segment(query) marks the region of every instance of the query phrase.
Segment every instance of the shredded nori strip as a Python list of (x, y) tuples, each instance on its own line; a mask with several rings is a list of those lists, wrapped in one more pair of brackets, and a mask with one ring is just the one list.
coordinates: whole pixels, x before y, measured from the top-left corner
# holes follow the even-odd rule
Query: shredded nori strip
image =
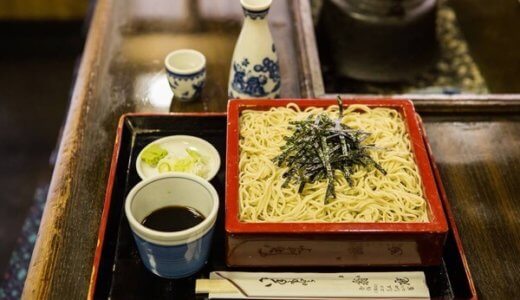
[(339, 114), (336, 120), (331, 120), (325, 112), (314, 117), (310, 116), (306, 120), (290, 122), (289, 128), (293, 130), (293, 135), (285, 137), (286, 144), (281, 147), (281, 152), (273, 161), (280, 167), (288, 167), (287, 171), (283, 174), (284, 182), (282, 186), (286, 187), (292, 182), (299, 184), (298, 193), (303, 192), (305, 184), (327, 179), (327, 185), (325, 197), (325, 203), (329, 203), (330, 200), (336, 198), (334, 183), (334, 171), (339, 170), (350, 185), (354, 184), (351, 175), (355, 166), (373, 167), (386, 176), (386, 172), (370, 155), (368, 149), (377, 149), (372, 145), (362, 144), (370, 135), (370, 133), (353, 129), (341, 122), (343, 115), (343, 100), (338, 95)]

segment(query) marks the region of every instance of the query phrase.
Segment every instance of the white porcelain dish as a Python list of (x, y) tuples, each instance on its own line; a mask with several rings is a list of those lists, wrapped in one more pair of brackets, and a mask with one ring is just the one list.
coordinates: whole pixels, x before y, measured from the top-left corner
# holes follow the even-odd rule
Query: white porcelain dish
[(153, 145), (158, 145), (168, 151), (169, 156), (180, 158), (188, 156), (186, 149), (188, 148), (196, 150), (196, 151), (207, 159), (206, 164), (208, 168), (207, 175), (201, 178), (211, 181), (217, 173), (220, 167), (221, 162), (220, 155), (213, 145), (203, 139), (197, 137), (186, 135), (173, 135), (156, 140), (145, 147), (138, 155), (136, 163), (136, 169), (139, 176), (142, 180), (165, 173), (160, 173), (157, 167), (152, 167), (141, 159), (143, 152)]

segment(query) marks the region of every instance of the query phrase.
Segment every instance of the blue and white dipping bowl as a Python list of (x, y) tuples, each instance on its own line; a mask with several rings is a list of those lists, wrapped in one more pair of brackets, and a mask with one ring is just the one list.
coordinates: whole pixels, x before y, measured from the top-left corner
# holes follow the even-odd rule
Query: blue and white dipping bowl
[[(125, 212), (135, 239), (141, 259), (149, 270), (160, 277), (173, 279), (186, 277), (195, 273), (204, 266), (208, 256), (219, 205), (218, 195), (214, 187), (207, 181), (197, 176), (185, 173), (178, 173), (172, 172), (143, 180), (131, 190), (126, 199), (125, 206)], [(188, 206), (194, 208), (206, 217), (200, 224), (185, 230), (173, 232), (163, 232), (150, 229), (142, 225), (142, 220), (154, 211), (165, 207), (174, 206)]]
[(206, 75), (206, 57), (201, 53), (192, 49), (181, 49), (169, 53), (165, 58), (164, 63), (170, 87), (174, 95), (174, 99), (184, 102), (192, 101), (200, 98), (205, 83)]

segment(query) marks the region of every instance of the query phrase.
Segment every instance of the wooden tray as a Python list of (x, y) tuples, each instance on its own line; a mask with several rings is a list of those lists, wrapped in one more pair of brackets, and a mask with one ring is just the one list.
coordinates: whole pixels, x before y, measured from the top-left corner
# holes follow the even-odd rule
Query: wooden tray
[[(115, 144), (98, 240), (89, 290), (89, 299), (169, 299), (195, 299), (194, 288), (196, 278), (206, 278), (211, 270), (229, 270), (256, 271), (250, 268), (230, 269), (225, 265), (223, 209), (220, 210), (209, 261), (205, 268), (191, 277), (179, 280), (168, 280), (160, 278), (147, 271), (141, 262), (126, 219), (122, 210), (126, 194), (140, 180), (134, 167), (136, 158), (140, 150), (148, 143), (158, 138), (175, 134), (185, 134), (197, 136), (205, 139), (217, 148), (222, 158), (225, 158), (227, 118), (225, 114), (172, 114), (158, 115), (128, 114), (121, 117)], [(296, 268), (273, 269), (273, 271), (318, 271), (322, 272), (389, 271), (424, 271), (432, 298), (453, 299), (476, 299), (476, 293), (462, 248), (455, 224), (437, 172), (434, 171), (440, 194), (446, 211), (450, 228), (441, 265), (432, 267), (352, 268)], [(211, 182), (217, 190), (223, 207), (224, 197), (225, 168), (221, 167), (220, 171)], [(207, 299), (207, 295), (198, 295), (197, 299)]]

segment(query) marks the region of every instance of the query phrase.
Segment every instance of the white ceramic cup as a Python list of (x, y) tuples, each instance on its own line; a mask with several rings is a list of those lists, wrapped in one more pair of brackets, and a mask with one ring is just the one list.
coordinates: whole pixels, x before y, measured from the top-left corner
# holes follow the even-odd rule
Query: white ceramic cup
[(205, 83), (206, 73), (206, 57), (201, 53), (192, 49), (181, 49), (169, 53), (166, 57), (164, 61), (166, 71), (169, 84), (174, 95), (174, 99), (185, 102), (191, 101), (199, 98)]
[[(172, 172), (143, 180), (134, 187), (127, 196), (125, 204), (125, 213), (134, 236), (141, 259), (146, 267), (156, 275), (166, 278), (179, 278), (186, 277), (195, 273), (202, 268), (206, 261), (210, 249), (213, 230), (219, 205), (218, 195), (214, 187), (207, 181), (195, 175), (184, 173), (176, 173)], [(157, 210), (169, 206), (188, 206), (194, 208), (206, 218), (195, 226), (182, 231), (164, 232), (150, 229), (141, 224), (143, 220), (153, 212)]]

